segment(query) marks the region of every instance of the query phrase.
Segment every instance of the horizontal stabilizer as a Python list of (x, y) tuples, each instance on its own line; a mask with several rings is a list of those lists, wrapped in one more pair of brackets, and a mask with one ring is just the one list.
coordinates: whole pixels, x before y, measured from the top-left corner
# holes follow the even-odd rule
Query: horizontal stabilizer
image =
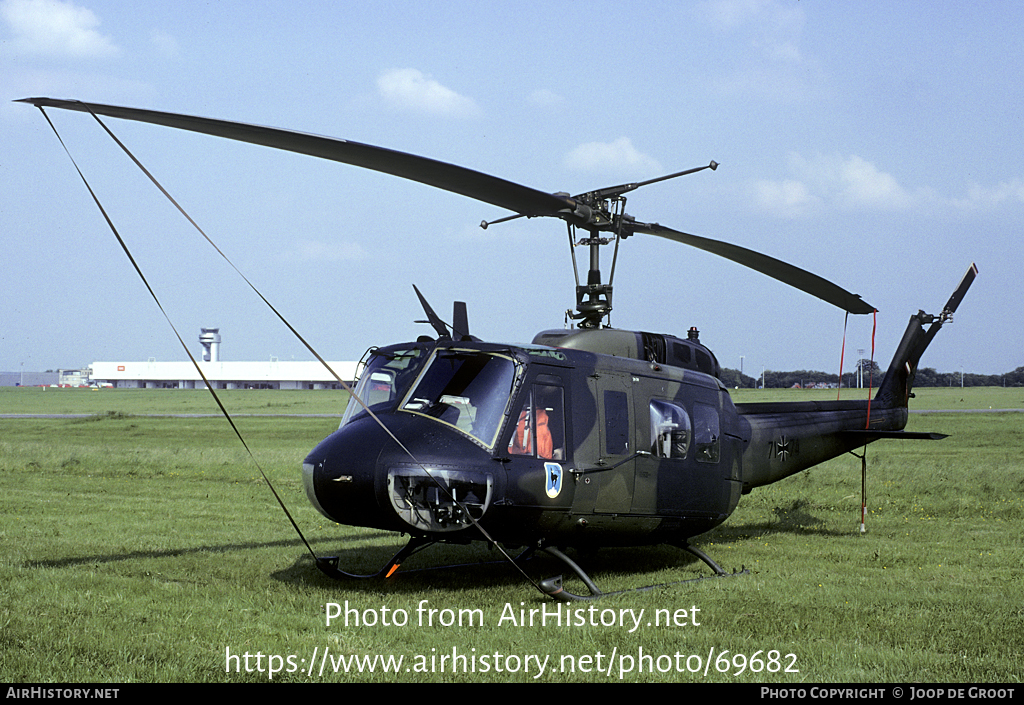
[(923, 432), (889, 431), (860, 429), (862, 430), (854, 430), (844, 431), (843, 435), (861, 440), (865, 443), (880, 439), (923, 440), (941, 440), (949, 436), (946, 434)]

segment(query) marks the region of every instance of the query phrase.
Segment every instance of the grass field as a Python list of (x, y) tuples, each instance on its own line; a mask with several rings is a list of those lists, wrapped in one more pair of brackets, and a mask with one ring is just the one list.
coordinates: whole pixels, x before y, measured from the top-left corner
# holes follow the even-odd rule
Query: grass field
[[(220, 411), (207, 390), (174, 390), (59, 388), (0, 388), (0, 414), (209, 414), (220, 415)], [(269, 414), (278, 415), (321, 414), (342, 414), (347, 396), (346, 392), (327, 390), (220, 390), (218, 394), (232, 414)], [(970, 387), (966, 388), (916, 388), (911, 410), (953, 410), (1024, 409), (1024, 388)], [(837, 399), (837, 390), (741, 389), (730, 392), (735, 403), (765, 401), (828, 400)], [(842, 389), (839, 399), (866, 398), (867, 390)]]
[[(85, 418), (0, 418), (0, 481), (5, 509), (0, 519), (0, 681), (267, 681), (274, 666), (274, 681), (707, 682), (1020, 682), (1024, 660), (1024, 459), (1024, 414), (913, 414), (909, 428), (951, 434), (943, 442), (877, 442), (868, 449), (869, 510), (866, 535), (859, 532), (860, 460), (848, 455), (746, 496), (729, 522), (694, 542), (729, 570), (748, 567), (751, 574), (610, 597), (579, 609), (572, 624), (521, 624), (520, 610), (559, 610), (483, 546), (433, 548), (415, 556), (388, 582), (335, 583), (320, 574), (229, 427), (219, 418), (140, 417), (140, 413), (217, 413), (206, 393), (181, 390), (0, 390), (0, 413), (93, 414)], [(402, 543), (397, 536), (333, 525), (310, 508), (301, 486), (300, 460), (338, 421), (296, 414), (339, 414), (344, 396), (333, 392), (238, 391), (224, 396), (234, 413), (293, 415), (240, 417), (237, 424), (318, 554), (340, 555), (342, 566), (360, 573), (376, 570)], [(704, 565), (672, 548), (605, 550), (581, 559), (602, 588), (611, 591), (708, 575)], [(919, 390), (915, 409), (1024, 408), (1024, 389)], [(376, 655), (404, 659), (394, 674), (378, 659), (372, 672), (333, 673), (332, 665), (354, 669)], [(747, 390), (736, 401), (776, 398), (816, 398), (813, 392)], [(539, 560), (527, 570), (535, 580), (562, 571), (555, 564)], [(326, 624), (325, 611), (347, 603), (350, 615)], [(456, 562), (478, 565), (423, 572), (415, 570)], [(329, 667), (318, 672), (325, 648)]]
[[(0, 414), (209, 414), (220, 415), (220, 411), (208, 390), (165, 390), (94, 388), (0, 388)], [(218, 395), (232, 414), (340, 414), (344, 411), (347, 392), (328, 390), (219, 390)]]

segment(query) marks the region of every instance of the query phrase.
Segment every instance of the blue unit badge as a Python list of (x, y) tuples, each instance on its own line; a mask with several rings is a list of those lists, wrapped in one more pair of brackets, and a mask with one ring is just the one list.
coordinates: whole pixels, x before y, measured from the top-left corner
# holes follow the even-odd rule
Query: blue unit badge
[(545, 482), (546, 493), (548, 497), (554, 499), (560, 494), (562, 487), (563, 470), (559, 463), (548, 462), (544, 464), (546, 477)]

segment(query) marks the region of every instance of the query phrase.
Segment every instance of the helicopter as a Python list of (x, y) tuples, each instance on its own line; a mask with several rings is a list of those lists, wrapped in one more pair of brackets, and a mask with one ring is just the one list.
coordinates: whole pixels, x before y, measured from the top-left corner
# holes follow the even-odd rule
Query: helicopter
[[(668, 544), (695, 554), (719, 576), (729, 575), (710, 557), (688, 542), (728, 520), (744, 494), (881, 439), (941, 439), (941, 434), (907, 432), (908, 406), (920, 358), (940, 328), (950, 320), (979, 272), (973, 263), (939, 314), (914, 313), (873, 398), (835, 401), (734, 403), (724, 383), (719, 362), (692, 327), (684, 337), (609, 327), (613, 288), (601, 275), (600, 250), (639, 234), (659, 236), (722, 256), (854, 314), (873, 314), (876, 310), (859, 296), (798, 267), (751, 250), (635, 219), (625, 212), (626, 193), (649, 184), (718, 167), (717, 162), (648, 180), (576, 194), (543, 192), (467, 168), (385, 148), (289, 130), (165, 112), (49, 98), (22, 99), (38, 108), (58, 108), (186, 130), (336, 161), (423, 183), (511, 211), (513, 215), (480, 224), (485, 228), (516, 218), (554, 217), (567, 223), (577, 285), (573, 327), (540, 331), (529, 344), (487, 342), (470, 334), (466, 304), (456, 301), (451, 324), (445, 323), (416, 287), (415, 292), (436, 336), (369, 349), (338, 429), (313, 448), (302, 463), (302, 480), (310, 503), (332, 522), (408, 534), (408, 543), (374, 575), (358, 577), (339, 568), (337, 557), (317, 558), (317, 567), (332, 578), (390, 577), (408, 556), (435, 544), (482, 542), (525, 549), (515, 564), (539, 551), (558, 558), (584, 582), (592, 595), (578, 596), (564, 589), (560, 575), (540, 582), (541, 591), (557, 600), (592, 599), (606, 595), (565, 551)], [(587, 247), (589, 259), (585, 283), (580, 282), (574, 247)]]

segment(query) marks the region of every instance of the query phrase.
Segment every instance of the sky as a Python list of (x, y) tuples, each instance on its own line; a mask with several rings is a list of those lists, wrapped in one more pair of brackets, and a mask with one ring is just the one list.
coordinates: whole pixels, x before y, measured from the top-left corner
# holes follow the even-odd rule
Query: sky
[[(852, 315), (846, 328), (845, 371), (861, 351), (887, 366), (912, 312), (938, 313), (972, 261), (980, 275), (959, 310), (927, 350), (921, 365), (940, 370), (1000, 374), (1024, 365), (1019, 319), (1024, 301), (1024, 115), (1024, 5), (1017, 2), (826, 3), (749, 0), (694, 2), (231, 2), (126, 4), (101, 0), (0, 0), (0, 370), (75, 368), (97, 361), (184, 360), (186, 354), (117, 243), (40, 110), (13, 100), (35, 96), (66, 98), (233, 120), (355, 140), (458, 164), (543, 191), (577, 193), (717, 162), (721, 167), (630, 192), (626, 210), (638, 219), (757, 250), (827, 278), (878, 308), (877, 319)], [(402, 179), (332, 162), (155, 126), (110, 119), (106, 123), (240, 269), (327, 360), (357, 360), (367, 348), (428, 335), (413, 283), (446, 320), (454, 300), (467, 301), (471, 331), (485, 340), (528, 343), (539, 330), (562, 327), (576, 291), (566, 227), (553, 219), (520, 219), (481, 230), (478, 223), (510, 214), (497, 207)], [(838, 371), (845, 333), (842, 310), (726, 260), (655, 236), (637, 235), (622, 242), (615, 269), (612, 326), (681, 335), (693, 325), (723, 365), (757, 376), (762, 369)], [(194, 355), (201, 327), (220, 327), (224, 360), (314, 359), (86, 113), (47, 111)], [(606, 247), (601, 268), (608, 278), (612, 252)]]

